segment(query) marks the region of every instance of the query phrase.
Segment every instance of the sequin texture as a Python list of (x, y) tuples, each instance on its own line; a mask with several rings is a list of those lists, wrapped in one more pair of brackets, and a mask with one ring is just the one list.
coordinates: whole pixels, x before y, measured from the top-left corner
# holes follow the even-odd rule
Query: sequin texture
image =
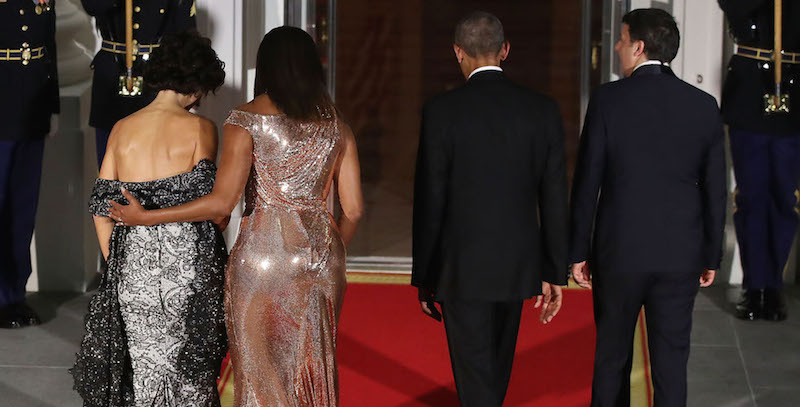
[(337, 325), (345, 289), (345, 248), (326, 206), (327, 189), (342, 145), (336, 118), (332, 115), (320, 122), (300, 122), (283, 115), (263, 115), (233, 110), (225, 123), (245, 128), (253, 137), (253, 165), (245, 194), (246, 207), (238, 238), (229, 258), (226, 280), (226, 312), (234, 376), (235, 407), (294, 406), (338, 406), (338, 380), (335, 356)]
[[(223, 302), (224, 270), (227, 255), (221, 233), (211, 222), (180, 222), (153, 226), (115, 227), (111, 236), (108, 266), (96, 295), (91, 299), (86, 319), (86, 331), (72, 371), (76, 391), (83, 397), (85, 407), (163, 406), (168, 407), (219, 407), (216, 383), (220, 364), (226, 349)], [(108, 199), (127, 204), (119, 189), (124, 186), (148, 209), (164, 208), (185, 203), (212, 192), (216, 170), (214, 163), (203, 159), (189, 172), (153, 181), (132, 183), (100, 179), (96, 181), (89, 205), (91, 214), (102, 216), (108, 215)]]

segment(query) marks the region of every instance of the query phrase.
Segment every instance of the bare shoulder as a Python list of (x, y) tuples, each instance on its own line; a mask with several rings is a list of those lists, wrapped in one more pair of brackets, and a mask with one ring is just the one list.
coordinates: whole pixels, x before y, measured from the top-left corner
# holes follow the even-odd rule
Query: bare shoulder
[(212, 146), (215, 148), (218, 142), (218, 138), (217, 127), (215, 123), (209, 119), (198, 115), (196, 119), (198, 131), (197, 132), (198, 141), (201, 145)]
[(255, 113), (252, 105), (252, 101), (248, 102), (240, 105), (233, 109), (234, 110), (248, 112)]
[(259, 95), (249, 102), (237, 107), (236, 110), (265, 115), (270, 115), (281, 114), (281, 111), (267, 95)]
[(128, 127), (136, 120), (135, 116), (137, 113), (131, 115), (121, 119), (116, 122), (111, 131), (110, 135), (118, 135), (125, 132)]
[(205, 117), (196, 114), (196, 118), (198, 125), (200, 134), (212, 133), (216, 134), (217, 128), (216, 123), (211, 120)]
[(342, 119), (337, 117), (337, 125), (339, 129), (342, 139), (345, 145), (355, 144), (355, 138), (354, 133), (350, 125)]
[(120, 141), (125, 139), (127, 137), (128, 131), (131, 126), (131, 115), (118, 121), (111, 129), (107, 143), (107, 149), (111, 149), (119, 145)]

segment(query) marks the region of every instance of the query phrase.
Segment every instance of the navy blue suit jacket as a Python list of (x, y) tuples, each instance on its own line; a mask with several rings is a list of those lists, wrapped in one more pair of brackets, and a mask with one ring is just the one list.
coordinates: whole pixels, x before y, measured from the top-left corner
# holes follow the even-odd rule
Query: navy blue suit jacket
[(631, 77), (601, 86), (591, 96), (581, 140), (571, 199), (571, 235), (570, 262), (589, 260), (593, 272), (701, 272), (703, 268), (718, 269), (721, 261), (726, 199), (726, 179), (724, 157), (724, 132), (719, 109), (713, 97), (677, 78), (669, 68), (658, 65), (646, 65), (636, 70)]

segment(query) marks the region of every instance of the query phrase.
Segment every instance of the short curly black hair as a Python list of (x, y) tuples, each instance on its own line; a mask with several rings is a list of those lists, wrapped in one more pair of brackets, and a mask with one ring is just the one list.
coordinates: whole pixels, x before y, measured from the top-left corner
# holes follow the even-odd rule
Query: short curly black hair
[(218, 57), (211, 45), (210, 39), (202, 36), (195, 30), (188, 30), (164, 36), (159, 45), (152, 53), (144, 69), (144, 78), (145, 86), (152, 91), (171, 90), (181, 94), (202, 96), (210, 92), (215, 92), (225, 81), (224, 63)]

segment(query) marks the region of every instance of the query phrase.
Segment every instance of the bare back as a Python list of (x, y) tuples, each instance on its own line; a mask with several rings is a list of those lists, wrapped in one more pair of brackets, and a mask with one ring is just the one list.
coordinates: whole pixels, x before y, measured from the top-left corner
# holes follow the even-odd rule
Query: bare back
[(203, 157), (215, 161), (217, 144), (215, 125), (208, 120), (182, 109), (150, 105), (117, 123), (112, 131), (100, 175), (101, 178), (114, 179), (129, 182), (139, 182), (165, 178), (190, 171)]

